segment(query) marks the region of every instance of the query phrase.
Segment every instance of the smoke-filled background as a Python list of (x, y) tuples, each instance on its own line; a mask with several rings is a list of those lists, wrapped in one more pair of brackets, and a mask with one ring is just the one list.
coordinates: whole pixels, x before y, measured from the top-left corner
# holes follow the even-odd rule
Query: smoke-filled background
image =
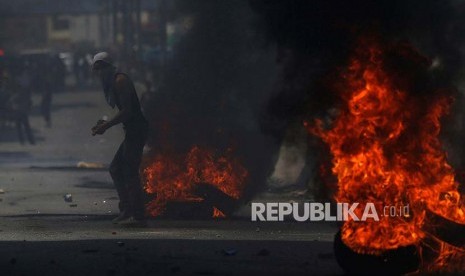
[[(3, 275), (68, 274), (105, 275), (199, 274), (222, 275), (335, 275), (344, 273), (338, 267), (332, 239), (339, 229), (333, 222), (295, 223), (291, 220), (278, 223), (251, 221), (251, 202), (332, 202), (335, 180), (331, 173), (331, 155), (321, 139), (309, 134), (303, 123), (319, 118), (328, 129), (339, 110), (341, 87), (332, 90), (334, 83), (341, 85), (341, 75), (355, 49), (361, 49), (361, 38), (371, 38), (386, 45), (402, 45), (406, 47), (386, 47), (390, 65), (383, 67), (391, 79), (401, 81), (389, 87), (409, 87), (410, 99), (422, 98), (421, 109), (435, 91), (451, 91), (455, 100), (450, 115), (444, 117), (440, 137), (460, 182), (465, 180), (465, 119), (464, 104), (465, 0), (0, 0), (0, 257)], [(91, 70), (93, 55), (101, 51), (110, 52), (119, 70), (128, 74), (135, 86), (144, 113), (150, 125), (149, 141), (144, 151), (141, 172), (146, 195), (147, 228), (126, 229), (111, 222), (119, 213), (119, 196), (107, 169), (125, 136), (121, 125), (113, 126), (102, 135), (92, 136), (91, 128), (101, 119), (111, 119), (118, 111), (106, 103), (100, 80)], [(463, 227), (458, 224), (450, 229), (459, 233)], [(446, 235), (462, 242), (461, 235)], [(382, 266), (390, 266), (383, 254)], [(418, 134), (414, 126), (407, 134)], [(440, 197), (449, 198), (448, 192)]]
[(260, 123), (264, 105), (267, 101), (276, 81), (278, 69), (275, 63), (274, 48), (269, 46), (259, 26), (259, 19), (246, 1), (176, 1), (176, 16), (187, 22), (186, 32), (173, 47), (173, 52), (168, 62), (158, 90), (147, 104), (147, 112), (153, 127), (153, 131), (150, 143), (154, 151), (163, 152), (186, 153), (192, 146), (197, 145), (213, 149), (221, 154), (231, 148), (234, 155), (238, 156), (250, 173), (247, 187), (252, 190), (264, 186), (267, 174), (271, 173), (272, 159), (278, 145), (271, 137), (267, 137), (263, 134)]
[[(101, 87), (89, 71), (92, 55), (101, 50), (109, 51), (115, 57), (121, 70), (128, 72), (135, 83), (146, 115), (151, 124), (150, 153), (185, 154), (196, 144), (219, 153), (230, 152), (250, 171), (246, 194), (251, 196), (266, 188), (309, 188), (310, 194), (319, 193), (318, 162), (328, 157), (316, 138), (307, 135), (302, 122), (316, 118), (331, 118), (339, 98), (328, 89), (337, 69), (346, 63), (360, 36), (373, 36), (386, 43), (401, 41), (408, 42), (429, 60), (431, 65), (418, 82), (430, 91), (440, 88), (458, 87), (454, 107), (443, 131), (443, 139), (454, 167), (460, 170), (465, 162), (462, 143), (464, 139), (463, 86), (463, 56), (465, 41), (465, 2), (457, 0), (432, 1), (370, 0), (291, 0), (287, 1), (273, 0), (143, 0), (59, 1), (25, 0), (16, 2), (0, 1), (0, 50), (2, 72), (17, 79), (42, 98), (35, 112), (44, 116), (49, 127), (53, 119), (52, 93), (96, 90)], [(403, 73), (402, 64), (398, 64), (399, 74)], [(52, 147), (58, 147), (62, 143), (54, 143)]]
[[(464, 1), (305, 1), (254, 0), (246, 1), (211, 1), (198, 2), (186, 1), (175, 1), (176, 16), (188, 21), (186, 32), (173, 47), (173, 54), (168, 63), (157, 94), (153, 96), (147, 106), (154, 129), (151, 141), (153, 148), (174, 148), (184, 152), (193, 144), (205, 145), (221, 150), (231, 146), (244, 161), (252, 176), (249, 186), (265, 187), (267, 178), (272, 174), (279, 152), (282, 158), (276, 168), (290, 171), (295, 168), (291, 178), (294, 183), (306, 185), (313, 183), (316, 165), (315, 161), (320, 153), (318, 143), (303, 132), (302, 121), (317, 117), (326, 117), (337, 100), (337, 96), (331, 94), (327, 87), (332, 73), (346, 62), (358, 39), (362, 36), (375, 36), (386, 42), (405, 41), (410, 43), (432, 63), (430, 69), (420, 81), (432, 91), (437, 88), (448, 88), (461, 85), (462, 54), (464, 42), (463, 20)], [(451, 152), (450, 157), (460, 168), (462, 162), (461, 142), (463, 135), (461, 104), (463, 103), (461, 93), (457, 93), (455, 108), (444, 138)], [(284, 176), (286, 172), (275, 171), (273, 175)], [(283, 144), (286, 150), (278, 151)]]

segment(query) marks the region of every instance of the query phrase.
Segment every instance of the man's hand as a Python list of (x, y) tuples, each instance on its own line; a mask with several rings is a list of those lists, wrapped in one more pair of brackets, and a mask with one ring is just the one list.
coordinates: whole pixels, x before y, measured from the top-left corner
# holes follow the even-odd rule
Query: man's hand
[(108, 122), (104, 120), (99, 120), (95, 126), (91, 129), (93, 137), (94, 136), (98, 134), (99, 135), (105, 134), (104, 133), (107, 129), (106, 123)]

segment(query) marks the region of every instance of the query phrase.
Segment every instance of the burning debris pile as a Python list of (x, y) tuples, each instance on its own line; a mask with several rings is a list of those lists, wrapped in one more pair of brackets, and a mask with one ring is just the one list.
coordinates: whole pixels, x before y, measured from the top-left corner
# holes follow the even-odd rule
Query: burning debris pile
[[(448, 162), (440, 140), (441, 120), (448, 112), (452, 101), (453, 90), (435, 88), (428, 80), (429, 60), (423, 57), (408, 43), (384, 43), (378, 38), (364, 38), (359, 40), (347, 65), (340, 68), (333, 77), (329, 89), (339, 97), (336, 114), (327, 125), (321, 120), (306, 125), (310, 133), (317, 135), (328, 145), (332, 158), (332, 172), (337, 178), (337, 191), (335, 197), (337, 202), (368, 204), (373, 202), (379, 211), (386, 206), (410, 206), (410, 216), (381, 216), (379, 221), (346, 221), (342, 226), (340, 238), (343, 244), (358, 255), (385, 256), (386, 252), (411, 252), (410, 258), (414, 260), (419, 256), (421, 260), (420, 272), (445, 272), (464, 271), (465, 249), (459, 245), (453, 246), (445, 242), (437, 235), (438, 221), (445, 223), (454, 223), (465, 229), (465, 211), (453, 168)], [(345, 270), (358, 273), (367, 273), (366, 267), (355, 270), (343, 263)], [(403, 273), (418, 269), (410, 265), (406, 271), (395, 271)]]
[[(156, 196), (148, 205), (147, 210), (153, 216), (159, 216), (164, 212), (167, 204), (174, 201), (193, 202), (201, 202), (210, 199), (205, 197), (212, 194), (211, 189), (216, 189), (236, 201), (241, 196), (248, 175), (247, 171), (237, 159), (233, 157), (231, 148), (221, 155), (210, 149), (195, 146), (185, 155), (156, 154), (152, 161), (150, 160), (149, 165), (144, 169), (143, 173), (145, 180), (145, 189), (148, 194)], [(221, 208), (222, 202), (211, 202), (218, 205), (212, 207), (212, 217), (225, 217), (224, 210), (228, 208)], [(209, 185), (210, 189), (204, 186)]]
[[(214, 197), (225, 206), (220, 206), (219, 202), (212, 202), (213, 206), (227, 215), (234, 199), (240, 197), (244, 200), (248, 200), (259, 190), (264, 188), (268, 174), (272, 167), (273, 141), (266, 141), (259, 125), (260, 107), (266, 100), (275, 72), (273, 51), (264, 51), (258, 34), (251, 25), (256, 15), (251, 11), (247, 1), (239, 0), (222, 1), (208, 0), (194, 2), (190, 0), (180, 0), (175, 2), (176, 12), (171, 16), (182, 26), (184, 34), (177, 37), (162, 72), (156, 72), (158, 83), (157, 89), (146, 102), (145, 114), (153, 129), (147, 143), (155, 151), (149, 154), (144, 174), (146, 178), (146, 191), (157, 198), (149, 206), (149, 212), (156, 217), (165, 209), (169, 211), (173, 205), (183, 205), (187, 213), (201, 205), (194, 202), (200, 198), (207, 199)], [(208, 196), (199, 196), (195, 194), (205, 194), (208, 189)], [(191, 209), (187, 205), (181, 202), (191, 202)], [(231, 204), (224, 204), (229, 200)]]
[[(409, 205), (411, 213), (406, 217), (381, 217), (379, 222), (365, 222), (347, 221), (336, 238), (336, 254), (347, 254), (338, 258), (342, 267), (351, 274), (402, 274), (413, 271), (426, 272), (463, 272), (465, 268), (464, 239), (465, 219), (460, 185), (452, 164), (457, 168), (463, 168), (463, 112), (451, 105), (454, 99), (457, 106), (463, 106), (463, 98), (450, 87), (461, 81), (458, 77), (463, 53), (463, 15), (465, 8), (462, 1), (453, 1), (357, 0), (350, 1), (336, 0), (308, 1), (250, 0), (252, 7), (261, 16), (267, 34), (284, 58), (281, 63), (283, 83), (276, 99), (293, 97), (285, 108), (295, 113), (284, 113), (277, 109), (270, 109), (268, 116), (282, 117), (291, 122), (318, 117), (320, 121), (307, 120), (306, 127), (313, 138), (320, 138), (325, 146), (315, 148), (309, 155), (327, 149), (319, 158), (325, 172), (321, 179), (328, 185), (314, 185), (322, 188), (320, 199), (325, 200), (334, 191), (334, 198), (339, 202), (367, 204), (372, 201), (378, 209), (388, 205), (397, 207)], [(442, 120), (450, 111), (454, 124), (440, 124)], [(419, 52), (434, 58), (435, 63), (422, 56)], [(405, 42), (391, 43), (402, 39), (410, 41), (414, 47)], [(444, 138), (445, 146), (441, 144), (440, 136)]]

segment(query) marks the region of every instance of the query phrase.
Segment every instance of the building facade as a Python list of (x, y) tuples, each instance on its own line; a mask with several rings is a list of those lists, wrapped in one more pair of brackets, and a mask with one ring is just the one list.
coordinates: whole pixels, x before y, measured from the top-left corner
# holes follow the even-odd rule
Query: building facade
[(8, 52), (19, 52), (34, 49), (47, 49), (55, 51), (70, 51), (80, 47), (101, 48), (116, 44), (131, 44), (128, 48), (136, 44), (145, 26), (150, 29), (157, 15), (157, 0), (38, 0), (18, 0), (14, 1), (0, 0), (0, 48)]

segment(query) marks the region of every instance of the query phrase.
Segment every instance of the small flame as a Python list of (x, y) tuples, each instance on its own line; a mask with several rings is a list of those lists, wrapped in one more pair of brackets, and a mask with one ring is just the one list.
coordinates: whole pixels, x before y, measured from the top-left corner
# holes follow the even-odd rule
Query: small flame
[(213, 213), (212, 217), (215, 218), (225, 218), (226, 216), (225, 214), (215, 207), (213, 207)]
[(225, 154), (221, 155), (217, 154), (212, 150), (195, 146), (185, 155), (177, 155), (159, 154), (154, 157), (148, 166), (143, 170), (143, 174), (145, 181), (145, 191), (156, 196), (154, 200), (149, 203), (147, 207), (149, 213), (153, 216), (157, 216), (164, 212), (166, 204), (170, 201), (202, 201), (202, 198), (193, 194), (196, 185), (202, 183), (212, 185), (234, 199), (238, 199), (242, 193), (248, 173), (237, 158), (232, 157), (232, 150), (228, 150)]

